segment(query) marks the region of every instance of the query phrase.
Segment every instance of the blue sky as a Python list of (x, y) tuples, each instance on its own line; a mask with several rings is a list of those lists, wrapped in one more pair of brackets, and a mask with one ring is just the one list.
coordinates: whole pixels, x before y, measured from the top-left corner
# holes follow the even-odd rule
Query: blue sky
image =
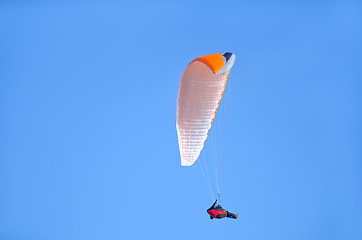
[[(248, 239), (362, 239), (362, 96), (362, 4), (358, 1), (204, 1), (155, 2), (79, 1), (52, 2), (44, 1), (1, 1), (0, 9), (0, 239), (12, 240), (31, 239), (200, 239), (221, 238)], [(181, 167), (176, 132), (176, 102), (179, 80), (184, 67), (197, 56), (226, 51), (234, 52), (237, 58), (229, 77), (227, 99), (227, 124), (221, 126), (225, 139), (222, 185), (222, 202), (224, 207), (239, 214), (239, 220), (210, 221), (205, 210), (212, 204), (198, 164), (189, 168)]]

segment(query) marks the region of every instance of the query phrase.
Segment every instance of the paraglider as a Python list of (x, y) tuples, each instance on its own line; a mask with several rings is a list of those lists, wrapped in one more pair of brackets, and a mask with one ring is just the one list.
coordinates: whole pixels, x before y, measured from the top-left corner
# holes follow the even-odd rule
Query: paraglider
[(234, 214), (222, 208), (220, 204), (217, 199), (216, 200), (212, 206), (207, 210), (207, 212), (210, 216), (210, 219), (216, 218), (217, 219), (226, 218), (224, 217), (230, 218), (237, 219), (238, 215), (239, 214)]
[[(235, 61), (235, 55), (229, 52), (225, 52), (198, 57), (188, 64), (181, 76), (177, 100), (176, 124), (181, 161), (182, 166), (192, 166), (198, 158), (203, 148), (210, 129), (212, 125), (222, 97), (224, 92), (229, 73)], [(218, 203), (217, 199), (212, 207), (207, 210), (211, 218), (220, 218), (227, 217), (237, 219), (237, 214), (232, 214), (225, 210)], [(219, 190), (217, 185), (217, 196), (221, 196)]]

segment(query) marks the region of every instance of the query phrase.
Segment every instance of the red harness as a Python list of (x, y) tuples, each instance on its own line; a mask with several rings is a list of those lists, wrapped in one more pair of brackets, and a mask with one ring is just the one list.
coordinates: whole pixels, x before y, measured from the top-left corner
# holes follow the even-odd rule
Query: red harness
[(208, 214), (213, 217), (216, 218), (220, 218), (225, 217), (226, 213), (226, 210), (218, 211), (220, 210), (209, 209), (211, 210), (207, 210)]

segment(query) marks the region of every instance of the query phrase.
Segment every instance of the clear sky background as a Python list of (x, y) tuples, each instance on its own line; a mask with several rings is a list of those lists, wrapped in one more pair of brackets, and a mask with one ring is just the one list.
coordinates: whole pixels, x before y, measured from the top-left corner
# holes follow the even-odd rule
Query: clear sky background
[[(362, 5), (360, 1), (145, 1), (141, 2), (131, 1), (0, 1), (0, 240), (140, 239), (242, 239), (309, 240), (362, 239)], [(224, 127), (225, 145), (222, 184), (222, 202), (224, 207), (239, 214), (239, 220), (210, 220), (205, 210), (212, 204), (199, 165), (181, 168), (176, 129), (176, 101), (181, 73), (189, 62), (198, 56), (226, 51), (234, 52), (237, 58), (228, 80), (227, 123)]]

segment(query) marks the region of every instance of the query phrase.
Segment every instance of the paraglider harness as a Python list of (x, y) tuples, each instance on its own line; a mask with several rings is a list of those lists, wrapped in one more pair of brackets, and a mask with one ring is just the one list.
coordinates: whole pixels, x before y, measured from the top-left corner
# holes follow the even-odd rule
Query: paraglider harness
[(227, 216), (227, 211), (221, 207), (220, 202), (219, 204), (218, 199), (216, 199), (216, 200), (212, 206), (207, 210), (207, 212), (210, 216), (210, 219), (216, 218), (219, 219), (223, 218)]

